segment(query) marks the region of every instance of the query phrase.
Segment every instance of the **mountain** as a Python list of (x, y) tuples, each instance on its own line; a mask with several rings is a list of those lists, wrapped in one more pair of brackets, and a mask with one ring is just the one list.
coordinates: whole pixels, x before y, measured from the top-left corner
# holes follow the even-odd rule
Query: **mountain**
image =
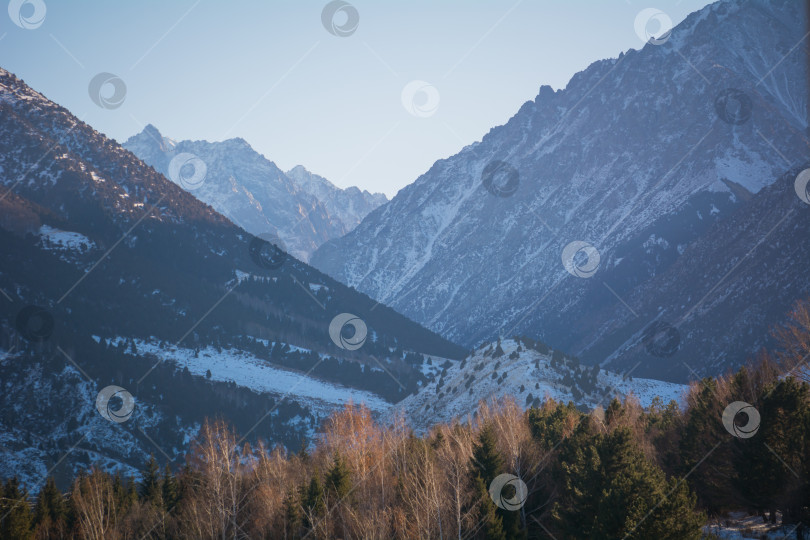
[(304, 166), (299, 165), (285, 173), (302, 190), (317, 199), (326, 209), (330, 215), (337, 216), (345, 226), (348, 232), (356, 227), (366, 215), (389, 200), (381, 193), (371, 193), (353, 186), (345, 189), (339, 188), (326, 179), (307, 170)]
[(285, 174), (275, 164), (257, 152), (243, 139), (237, 138), (219, 142), (195, 141), (175, 141), (164, 136), (150, 123), (142, 132), (129, 138), (123, 145), (139, 158), (253, 235), (276, 234), (286, 245), (288, 252), (305, 262), (317, 246), (330, 239), (344, 235), (356, 226), (368, 212), (387, 201), (384, 195), (370, 193), (354, 187), (343, 190), (300, 166)]
[[(562, 91), (545, 86), (507, 122), (447, 159), (440, 160), (386, 204), (370, 213), (350, 234), (323, 244), (309, 260), (315, 267), (385, 303), (453, 341), (472, 347), (500, 336), (528, 335), (594, 363), (649, 376), (682, 381), (740, 362), (767, 341), (770, 326), (779, 322), (794, 300), (809, 293), (802, 258), (772, 269), (775, 248), (804, 257), (807, 208), (792, 189), (792, 180), (808, 156), (807, 60), (803, 50), (807, 18), (802, 3), (789, 0), (737, 2), (722, 0), (688, 16), (671, 34), (613, 59), (598, 61), (574, 76)], [(772, 220), (790, 214), (781, 224)]]
[[(349, 399), (366, 402), (378, 412), (425, 384), (433, 373), (429, 363), (464, 357), (465, 351), (372, 299), (337, 282), (281, 250), (279, 245), (249, 234), (111, 140), (91, 128), (5, 70), (0, 70), (0, 352), (0, 476), (19, 476), (34, 490), (49, 473), (65, 479), (94, 462), (105, 468), (140, 466), (151, 452), (175, 460), (205, 418), (223, 417), (248, 438), (297, 449), (314, 435), (326, 415)], [(246, 145), (231, 140), (234, 149)]]
[(657, 397), (664, 406), (673, 400), (682, 405), (688, 386), (647, 379), (639, 379), (581, 365), (577, 359), (528, 338), (515, 338), (486, 344), (473, 351), (461, 362), (447, 362), (437, 377), (391, 408), (388, 417), (403, 416), (416, 431), (425, 432), (437, 423), (464, 420), (476, 415), (480, 401), (493, 402), (509, 396), (525, 407), (538, 407), (549, 398), (564, 403), (572, 401), (581, 409), (588, 411), (600, 406), (605, 407), (615, 396), (623, 401), (632, 394), (643, 407), (648, 407)]
[(583, 324), (570, 320), (580, 339), (570, 348), (579, 351), (582, 358), (605, 358), (604, 365), (625, 372), (641, 362), (635, 373), (684, 380), (722, 372), (745, 362), (763, 347), (773, 347), (770, 330), (781, 323), (796, 300), (810, 297), (810, 285), (805, 270), (810, 264), (810, 246), (804, 239), (810, 237), (810, 205), (797, 197), (794, 187), (799, 172), (810, 168), (810, 161), (793, 168), (755, 195), (725, 219), (713, 223), (704, 234), (683, 248), (683, 253), (662, 273), (630, 289), (618, 273), (606, 272), (604, 278), (627, 305), (604, 302)]

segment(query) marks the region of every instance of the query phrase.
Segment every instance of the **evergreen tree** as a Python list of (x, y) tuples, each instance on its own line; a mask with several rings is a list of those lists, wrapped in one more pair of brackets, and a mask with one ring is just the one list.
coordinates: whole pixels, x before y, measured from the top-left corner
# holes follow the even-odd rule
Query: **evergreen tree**
[(141, 499), (150, 503), (159, 508), (163, 506), (161, 478), (158, 461), (151, 455), (142, 474), (142, 479), (139, 488), (139, 494)]
[(130, 476), (126, 484), (127, 493), (126, 495), (127, 505), (130, 506), (138, 501), (137, 483), (134, 477)]
[(685, 475), (701, 462), (701, 473), (690, 476), (690, 482), (697, 495), (702, 507), (708, 509), (710, 513), (719, 513), (735, 507), (734, 472), (734, 461), (729, 452), (730, 447), (727, 443), (732, 437), (723, 427), (721, 419), (727, 403), (720, 403), (717, 397), (717, 381), (711, 377), (702, 380), (694, 400), (688, 412), (686, 422), (681, 434), (678, 453), (680, 464), (678, 472)]
[(433, 440), (432, 440), (430, 444), (432, 449), (436, 450), (443, 447), (445, 444), (445, 438), (441, 431), (437, 431), (435, 436)]
[(482, 480), (487, 487), (495, 477), (503, 472), (503, 460), (497, 449), (497, 442), (494, 431), (491, 426), (487, 425), (482, 428), (479, 436), (479, 440), (473, 450), (472, 463), (473, 470)]
[(498, 509), (492, 500), (486, 485), (479, 475), (473, 480), (479, 503), (478, 521), (480, 524), (477, 531), (484, 534), (477, 534), (476, 537), (488, 540), (507, 540), (506, 532), (504, 531), (502, 518), (498, 514)]
[(11, 540), (26, 540), (33, 537), (32, 522), (33, 518), (30, 504), (26, 495), (22, 490), (19, 481), (15, 477), (7, 480), (3, 488), (3, 496), (0, 502), (0, 532), (0, 538)]
[(305, 438), (301, 440), (301, 445), (297, 454), (296, 453), (297, 457), (301, 460), (302, 464), (307, 465), (310, 461), (310, 456), (307, 448), (308, 444)]
[(552, 517), (557, 527), (565, 536), (587, 538), (593, 535), (595, 527), (595, 517), (598, 512), (601, 493), (600, 485), (601, 477), (601, 460), (596, 445), (598, 438), (588, 433), (584, 424), (579, 424), (574, 434), (561, 445), (558, 464), (555, 474), (561, 492), (557, 501), (552, 510)]
[[(472, 462), (473, 480), (477, 492), (480, 505), (481, 518), (486, 523), (487, 531), (487, 538), (498, 538), (502, 535), (511, 539), (521, 538), (520, 525), (521, 516), (519, 511), (499, 508), (494, 503), (488, 489), (494, 479), (500, 474), (504, 473), (504, 462), (497, 448), (497, 439), (493, 428), (489, 425), (485, 425), (479, 434), (478, 442), (473, 450)], [(511, 493), (503, 493), (502, 497), (510, 498)], [(503, 489), (515, 489), (511, 486), (507, 486)], [(492, 518), (493, 514), (497, 519)]]
[(564, 434), (566, 427), (570, 422), (572, 416), (578, 424), (583, 415), (578, 411), (573, 403), (569, 402), (567, 405), (557, 404), (552, 404), (546, 407), (540, 408), (534, 408), (528, 411), (529, 427), (533, 437), (542, 450), (549, 451), (563, 439)]
[(300, 530), (302, 522), (301, 507), (299, 500), (294, 490), (289, 490), (283, 501), (284, 531), (284, 537), (291, 539), (300, 537)]
[(733, 444), (738, 451), (735, 455), (735, 466), (738, 486), (746, 502), (760, 512), (768, 511), (772, 522), (776, 523), (776, 511), (781, 510), (783, 515), (797, 515), (801, 510), (800, 504), (802, 485), (797, 475), (802, 466), (801, 452), (797, 451), (806, 445), (805, 419), (810, 413), (808, 409), (808, 386), (790, 377), (765, 388), (758, 407), (761, 417), (760, 428), (752, 438), (734, 440)]
[(302, 504), (305, 511), (305, 526), (310, 527), (315, 525), (310, 518), (321, 515), (324, 510), (324, 490), (316, 471), (312, 477), (308, 487), (304, 490)]
[(67, 514), (67, 505), (63, 495), (56, 485), (54, 478), (49, 475), (44, 486), (37, 499), (34, 511), (34, 523), (40, 536), (51, 537), (56, 537), (63, 536)]
[(614, 397), (610, 402), (608, 406), (605, 410), (605, 418), (604, 423), (608, 426), (614, 425), (622, 416), (624, 413), (624, 408), (621, 403), (618, 399)]
[(120, 471), (117, 471), (113, 478), (113, 494), (116, 507), (124, 511), (128, 510), (138, 499), (137, 493), (134, 490), (134, 483), (131, 479), (127, 482)]
[(179, 488), (178, 483), (168, 463), (165, 465), (162, 482), (162, 497), (164, 506), (167, 511), (171, 511), (177, 504), (179, 499)]
[[(797, 530), (797, 538), (805, 538), (799, 534), (803, 534), (807, 528), (806, 524), (810, 523), (810, 437), (806, 437), (801, 451), (797, 452), (798, 457), (801, 461), (801, 468), (802, 484), (799, 488), (794, 502), (797, 508), (787, 515), (783, 515), (784, 520), (791, 523), (799, 523)], [(804, 415), (800, 428), (806, 434), (810, 433), (810, 413)]]
[(704, 516), (695, 511), (696, 499), (685, 482), (674, 479), (668, 480), (660, 468), (645, 457), (628, 428), (620, 428), (607, 435), (594, 435), (586, 447), (569, 445), (567, 451), (561, 453), (562, 493), (552, 512), (556, 525), (568, 536), (579, 538), (608, 539), (617, 538), (677, 540), (700, 538)]
[(333, 466), (328, 472), (325, 480), (326, 488), (332, 497), (337, 501), (343, 500), (349, 493), (352, 487), (351, 478), (351, 473), (345, 461), (337, 451), (333, 459)]

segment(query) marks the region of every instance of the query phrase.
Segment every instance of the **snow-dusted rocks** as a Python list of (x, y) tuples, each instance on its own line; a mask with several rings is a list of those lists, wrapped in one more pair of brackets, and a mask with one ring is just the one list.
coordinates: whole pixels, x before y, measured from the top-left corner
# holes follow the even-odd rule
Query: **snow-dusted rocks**
[(511, 396), (524, 407), (538, 406), (548, 398), (565, 403), (572, 400), (578, 406), (588, 409), (607, 405), (614, 396), (623, 399), (632, 395), (646, 408), (658, 397), (664, 406), (673, 399), (680, 404), (687, 386), (648, 379), (640, 379), (578, 365), (575, 360), (537, 345), (514, 339), (483, 345), (461, 362), (447, 363), (445, 369), (431, 382), (392, 408), (391, 415), (403, 415), (409, 424), (417, 430), (425, 430), (435, 423), (458, 419), (462, 421), (476, 413), (480, 400), (489, 401)]
[(286, 173), (240, 138), (230, 139), (220, 142), (194, 141), (175, 141), (163, 136), (155, 126), (147, 125), (143, 131), (127, 140), (123, 146), (145, 162), (247, 231), (255, 235), (269, 233), (278, 235), (285, 243), (290, 253), (297, 258), (306, 261), (314, 249), (327, 240), (341, 236), (353, 229), (364, 216), (388, 200), (381, 194), (374, 194), (351, 187), (344, 190), (336, 187), (324, 178), (313, 174), (299, 166)]
[[(756, 274), (737, 281), (736, 272), (757, 261), (764, 269), (768, 250), (745, 254), (778, 223), (753, 211), (770, 212), (766, 204), (755, 201), (770, 186), (787, 194), (773, 211), (782, 217), (800, 202), (789, 184), (778, 180), (807, 156), (807, 57), (796, 47), (806, 31), (801, 4), (790, 0), (738, 2), (727, 0), (713, 3), (683, 20), (665, 44), (648, 46), (594, 64), (572, 78), (564, 90), (542, 87), (535, 100), (525, 103), (512, 118), (454, 156), (439, 161), (346, 236), (323, 244), (312, 256), (311, 264), (449, 338), (468, 347), (502, 336), (530, 335), (593, 363), (609, 359), (628, 369), (641, 360), (637, 374), (684, 381), (694, 377), (683, 361), (702, 374), (720, 371), (731, 363), (740, 363), (767, 340), (769, 328), (808, 287), (799, 283), (807, 266), (796, 262), (784, 268), (768, 288), (791, 291), (772, 303)], [(647, 354), (641, 342), (645, 327), (657, 320), (676, 326), (681, 317), (679, 354), (666, 359)], [(567, 272), (560, 259), (565, 247), (576, 241), (592, 244), (599, 254), (600, 266), (587, 280)], [(506, 162), (519, 173), (517, 189), (508, 196), (494, 196), (481, 179), (493, 162)], [(805, 214), (798, 208), (761, 246), (777, 241), (788, 251), (807, 241), (796, 228)], [(742, 236), (712, 227), (739, 215), (756, 217)], [(705, 257), (711, 271), (690, 268), (689, 275), (677, 273), (675, 262)], [(711, 312), (707, 308), (731, 298), (747, 301), (748, 307), (738, 305)], [(734, 116), (731, 96), (745, 95), (741, 117)], [(716, 290), (712, 288), (744, 257), (748, 258)], [(661, 280), (637, 296), (636, 291), (657, 277)], [(768, 299), (768, 310), (752, 307)], [(675, 285), (661, 296), (662, 283)], [(700, 254), (690, 250), (701, 238)]]

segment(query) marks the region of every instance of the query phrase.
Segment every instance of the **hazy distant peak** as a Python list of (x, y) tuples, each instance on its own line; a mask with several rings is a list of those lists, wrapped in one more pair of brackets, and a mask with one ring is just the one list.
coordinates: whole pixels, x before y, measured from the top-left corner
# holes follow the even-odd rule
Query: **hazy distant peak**
[(125, 148), (185, 189), (189, 188), (177, 174), (171, 175), (171, 163), (179, 154), (193, 154), (205, 164), (204, 179), (188, 191), (198, 198), (207, 203), (247, 231), (258, 235), (272, 231), (280, 235), (291, 254), (306, 261), (314, 250), (324, 242), (342, 236), (353, 229), (370, 212), (387, 201), (384, 195), (370, 193), (354, 188), (342, 190), (321, 176), (313, 174), (300, 165), (285, 173), (272, 161), (258, 152), (244, 138), (236, 137), (222, 141), (190, 140), (177, 141), (162, 135), (158, 128), (150, 123), (139, 133), (129, 138), (124, 144)]

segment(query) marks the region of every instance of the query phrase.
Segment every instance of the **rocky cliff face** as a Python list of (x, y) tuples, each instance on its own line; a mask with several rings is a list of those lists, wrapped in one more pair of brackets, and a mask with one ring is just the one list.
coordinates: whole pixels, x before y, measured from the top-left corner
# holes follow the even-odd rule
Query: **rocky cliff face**
[(324, 178), (313, 174), (300, 166), (286, 174), (242, 139), (230, 139), (222, 142), (192, 141), (175, 141), (163, 136), (156, 127), (149, 125), (140, 133), (127, 140), (123, 146), (147, 163), (239, 226), (255, 235), (272, 234), (282, 238), (290, 253), (305, 262), (317, 246), (330, 239), (339, 237), (353, 229), (366, 214), (387, 200), (384, 195), (361, 192), (358, 188), (339, 189)]
[(353, 186), (343, 189), (337, 187), (325, 178), (311, 172), (300, 165), (284, 173), (302, 190), (317, 199), (326, 209), (329, 214), (338, 218), (348, 231), (353, 229), (372, 211), (388, 201), (387, 197), (381, 193), (371, 193)]
[[(654, 321), (684, 315), (701, 332), (680, 331), (682, 351), (709, 357), (722, 336), (725, 360), (738, 362), (767, 336), (768, 329), (806, 287), (796, 285), (806, 269), (790, 264), (770, 281), (727, 279), (715, 290), (711, 286), (763, 237), (765, 247), (778, 238), (785, 248), (804, 242), (798, 228), (770, 232), (770, 220), (745, 225), (748, 204), (763, 209), (775, 194), (759, 195), (769, 186), (787, 193), (778, 213), (795, 207), (790, 220), (808, 219), (785, 174), (807, 160), (807, 69), (803, 5), (789, 1), (718, 2), (690, 15), (666, 40), (596, 63), (574, 76), (563, 91), (542, 86), (535, 100), (525, 103), (514, 117), (456, 155), (440, 161), (388, 203), (372, 213), (350, 234), (322, 245), (310, 259), (316, 267), (386, 303), (449, 338), (470, 347), (499, 335), (530, 335), (592, 362), (631, 362), (625, 352), (627, 335), (615, 333), (616, 317), (639, 315), (634, 325), (642, 330)], [(638, 369), (652, 375), (687, 378), (690, 372), (658, 364), (649, 353)], [(756, 248), (734, 272), (769, 265), (771, 250)], [(713, 254), (716, 272), (692, 270), (687, 279), (680, 268), (702, 260), (697, 251)], [(749, 306), (720, 312), (705, 308), (723, 298)], [(719, 230), (723, 222), (748, 229)], [(773, 287), (787, 292), (774, 301)], [(750, 307), (768, 300), (768, 310)], [(707, 294), (699, 308), (689, 309)]]

